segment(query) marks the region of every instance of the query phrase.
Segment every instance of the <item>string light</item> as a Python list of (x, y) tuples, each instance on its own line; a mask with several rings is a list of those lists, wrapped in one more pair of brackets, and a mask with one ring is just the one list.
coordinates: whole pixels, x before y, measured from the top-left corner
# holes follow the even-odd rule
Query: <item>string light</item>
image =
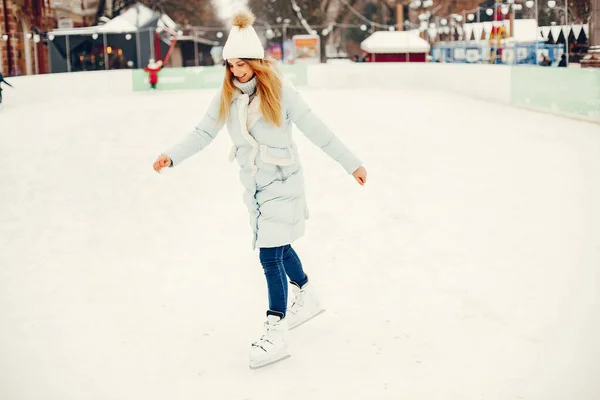
[(345, 0), (340, 0), (351, 12), (363, 21), (370, 24), (371, 26), (389, 29), (389, 25), (380, 24), (367, 18), (363, 15), (361, 14)]
[(310, 24), (309, 26), (306, 20), (303, 16), (300, 8), (297, 4), (295, 0), (291, 0), (293, 10), (295, 11), (297, 16), (305, 30), (310, 34), (316, 35), (318, 33), (312, 28), (311, 28)]

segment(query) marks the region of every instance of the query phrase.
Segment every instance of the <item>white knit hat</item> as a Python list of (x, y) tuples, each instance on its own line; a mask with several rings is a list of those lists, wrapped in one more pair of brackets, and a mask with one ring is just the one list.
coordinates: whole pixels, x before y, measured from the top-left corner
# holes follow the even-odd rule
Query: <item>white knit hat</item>
[(255, 17), (250, 10), (237, 12), (232, 19), (233, 26), (223, 49), (223, 59), (239, 58), (260, 59), (264, 59), (264, 51), (261, 42), (252, 25), (255, 19)]

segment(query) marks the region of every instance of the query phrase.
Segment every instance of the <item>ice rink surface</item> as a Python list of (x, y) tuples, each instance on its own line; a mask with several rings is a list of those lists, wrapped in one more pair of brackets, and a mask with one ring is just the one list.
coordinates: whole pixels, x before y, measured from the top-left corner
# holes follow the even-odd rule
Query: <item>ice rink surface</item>
[(236, 164), (228, 162), (230, 140), (225, 129), (204, 152), (158, 175), (151, 168), (156, 156), (183, 136), (199, 121), (214, 91), (135, 93), (118, 97), (101, 95), (33, 103), (28, 107), (6, 103), (0, 114), (0, 394), (2, 400), (85, 400), (452, 399), (594, 400), (600, 398), (600, 125), (511, 108), (449, 94), (412, 90), (300, 89), (315, 111), (363, 161), (370, 175), (364, 188), (296, 130), (295, 135), (305, 170), (310, 217), (306, 236), (294, 244), (310, 277), (322, 296), (328, 312), (291, 332), (292, 358), (254, 372), (248, 368), (247, 347), (260, 335), (267, 305), (266, 286), (257, 253), (251, 250), (251, 233)]

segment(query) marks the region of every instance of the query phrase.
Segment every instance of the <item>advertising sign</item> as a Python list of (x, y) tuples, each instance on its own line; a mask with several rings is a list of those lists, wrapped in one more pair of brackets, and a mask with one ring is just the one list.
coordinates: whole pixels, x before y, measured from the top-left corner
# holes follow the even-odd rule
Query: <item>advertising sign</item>
[(457, 60), (461, 61), (465, 59), (465, 49), (463, 48), (455, 48), (453, 54), (454, 59)]
[(292, 38), (294, 46), (294, 62), (302, 64), (317, 63), (321, 63), (320, 38), (318, 35), (296, 35)]
[(479, 62), (481, 57), (479, 48), (470, 48), (466, 50), (466, 62), (469, 63), (477, 63)]

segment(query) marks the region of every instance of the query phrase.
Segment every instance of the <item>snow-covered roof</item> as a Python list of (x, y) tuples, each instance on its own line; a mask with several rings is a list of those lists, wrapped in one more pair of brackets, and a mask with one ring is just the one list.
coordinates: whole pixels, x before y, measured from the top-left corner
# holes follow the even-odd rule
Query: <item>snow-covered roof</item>
[(140, 3), (138, 3), (123, 13), (102, 25), (92, 27), (65, 29), (57, 29), (51, 32), (55, 35), (68, 35), (102, 33), (124, 33), (137, 31), (138, 26), (141, 28), (151, 26), (166, 27), (172, 29), (176, 29), (177, 25), (168, 15), (159, 13), (151, 9)]
[(48, 34), (50, 35), (58, 36), (71, 35), (91, 35), (98, 32), (97, 27), (82, 27), (80, 28), (71, 28), (59, 29), (55, 29)]
[(430, 49), (430, 45), (419, 36), (419, 30), (413, 30), (411, 31), (376, 31), (361, 43), (361, 49), (369, 53), (379, 54), (386, 53), (427, 53)]
[(157, 26), (162, 27), (166, 27), (171, 29), (175, 29), (178, 25), (166, 14), (162, 14), (158, 22)]
[(111, 32), (115, 33), (120, 32), (130, 32), (134, 31), (139, 27), (143, 27), (153, 25), (167, 27), (172, 29), (176, 29), (176, 24), (170, 17), (165, 14), (162, 15), (140, 3), (138, 3), (120, 15), (114, 18), (105, 24), (99, 27), (99, 31), (104, 32)]
[(132, 32), (136, 30), (136, 27), (128, 21), (117, 17), (103, 25), (98, 26), (98, 31), (100, 32), (111, 33)]

